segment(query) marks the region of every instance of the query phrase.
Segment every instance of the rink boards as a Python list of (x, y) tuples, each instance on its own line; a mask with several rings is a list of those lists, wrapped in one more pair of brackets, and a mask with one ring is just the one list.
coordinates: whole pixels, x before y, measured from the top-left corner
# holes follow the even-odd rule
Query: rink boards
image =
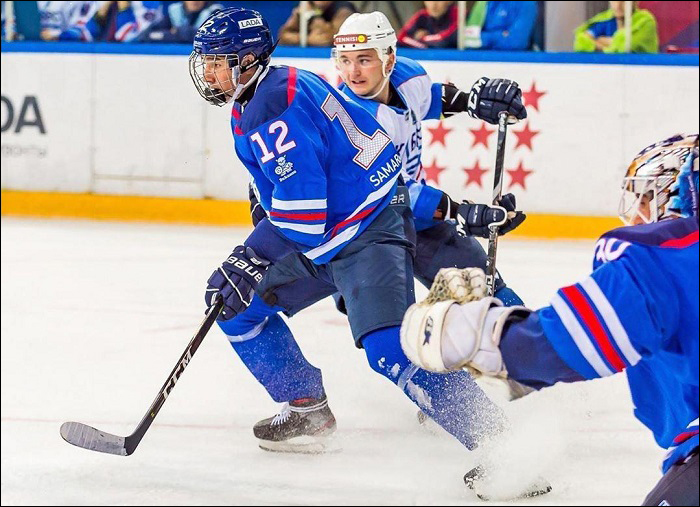
[[(199, 97), (191, 83), (187, 69), (187, 54), (181, 47), (172, 54), (111, 54), (95, 52), (43, 52), (35, 50), (2, 52), (2, 214), (7, 215), (58, 216), (221, 224), (247, 224), (247, 173), (235, 156), (230, 128), (230, 108), (211, 107)], [(421, 62), (434, 81), (449, 81), (466, 90), (480, 76), (501, 76), (516, 80), (523, 90), (529, 119), (511, 128), (507, 144), (504, 189), (517, 194), (520, 206), (531, 214), (520, 234), (551, 237), (591, 237), (615, 225), (620, 181), (628, 162), (642, 147), (674, 133), (698, 131), (698, 65), (670, 64), (668, 59), (651, 59), (645, 64), (621, 59), (600, 63), (600, 59), (541, 55), (498, 54), (414, 51), (409, 54), (429, 57)], [(423, 162), (428, 180), (457, 198), (490, 199), (496, 136), (494, 127), (462, 115), (448, 120), (425, 122), (422, 130)], [(299, 57), (300, 52), (281, 48), (276, 62), (314, 71), (337, 84), (333, 63), (320, 50), (311, 51), (312, 58)], [(486, 61), (462, 61), (464, 55)], [(490, 61), (500, 56), (509, 61)]]

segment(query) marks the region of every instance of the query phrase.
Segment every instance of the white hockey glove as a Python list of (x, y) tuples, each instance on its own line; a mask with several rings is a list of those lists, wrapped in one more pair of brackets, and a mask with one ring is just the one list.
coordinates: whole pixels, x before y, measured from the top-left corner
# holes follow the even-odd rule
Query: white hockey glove
[[(485, 298), (469, 303), (485, 294), (477, 280), (483, 277), (483, 271), (475, 268), (460, 270), (450, 268), (439, 273), (426, 301), (411, 306), (404, 317), (401, 329), (401, 342), (404, 352), (413, 363), (426, 370), (442, 373), (465, 367), (487, 375), (506, 377), (506, 370), (498, 347), (504, 327), (509, 318), (515, 314), (520, 318), (527, 316), (530, 311), (523, 307), (506, 307), (496, 298)], [(445, 293), (460, 295), (463, 304), (451, 299), (437, 301), (430, 298), (437, 284), (450, 289)], [(457, 277), (452, 272), (465, 272), (465, 276)]]

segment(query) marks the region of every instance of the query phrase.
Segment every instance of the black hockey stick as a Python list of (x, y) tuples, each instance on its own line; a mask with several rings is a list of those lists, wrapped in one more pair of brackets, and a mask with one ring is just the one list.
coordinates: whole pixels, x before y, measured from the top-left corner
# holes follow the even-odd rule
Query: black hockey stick
[(60, 434), (65, 441), (76, 446), (95, 451), (111, 454), (126, 456), (131, 455), (137, 447), (167, 398), (197, 350), (216, 319), (223, 306), (223, 300), (220, 297), (208, 311), (200, 327), (189, 343), (184, 352), (142, 420), (132, 434), (126, 437), (122, 437), (101, 431), (81, 423), (75, 422), (66, 422), (61, 425)]
[[(507, 112), (503, 111), (499, 115), (498, 132), (495, 167), (493, 194), (492, 204), (497, 206), (502, 196), (503, 176), (503, 170), (506, 134), (509, 116)], [(507, 218), (507, 214), (504, 218), (503, 222), (490, 225), (488, 244), (488, 249), (486, 263), (486, 281), (488, 296), (493, 296), (495, 291), (496, 263), (496, 259), (498, 236), (498, 228), (504, 223)]]

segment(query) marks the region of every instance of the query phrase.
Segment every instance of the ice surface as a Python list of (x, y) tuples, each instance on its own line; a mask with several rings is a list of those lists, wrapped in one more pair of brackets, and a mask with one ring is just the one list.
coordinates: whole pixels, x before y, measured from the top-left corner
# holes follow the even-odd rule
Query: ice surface
[[(258, 448), (251, 429), (256, 420), (276, 414), (278, 407), (239, 362), (221, 331), (212, 329), (135, 453), (129, 457), (106, 455), (73, 447), (62, 440), (58, 431), (63, 421), (78, 421), (123, 437), (133, 432), (203, 317), (203, 291), (210, 272), (247, 235), (246, 229), (90, 222), (2, 219), (2, 357), (2, 504), (104, 505), (109, 504), (233, 505), (238, 504), (385, 504), (467, 505), (483, 503), (462, 485), (462, 475), (480, 460), (478, 453), (469, 453), (444, 433), (434, 434), (416, 425), (416, 409), (391, 383), (370, 371), (363, 353), (354, 347), (347, 324), (328, 299), (289, 321), (308, 359), (322, 369), (331, 407), (337, 418), (339, 453), (317, 456), (266, 453)], [(638, 505), (660, 477), (659, 466), (663, 451), (656, 447), (650, 434), (634, 417), (624, 375), (583, 384), (559, 386), (506, 405), (517, 432), (508, 444), (492, 450), (512, 478), (542, 471), (555, 489), (545, 497), (509, 504), (546, 505)], [(530, 306), (542, 306), (559, 286), (576, 281), (589, 272), (593, 242), (515, 241), (505, 237), (499, 244), (498, 266), (506, 280)]]

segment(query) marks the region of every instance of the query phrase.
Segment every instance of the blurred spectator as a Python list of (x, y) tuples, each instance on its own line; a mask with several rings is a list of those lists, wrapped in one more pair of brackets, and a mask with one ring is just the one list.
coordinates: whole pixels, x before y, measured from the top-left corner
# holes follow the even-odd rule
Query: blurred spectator
[(404, 26), (398, 34), (398, 45), (420, 48), (438, 47), (443, 48), (457, 48), (458, 9), (453, 1), (424, 1), (425, 8), (418, 11)]
[(96, 40), (123, 42), (131, 42), (137, 40), (140, 34), (147, 30), (152, 25), (160, 21), (163, 17), (163, 7), (161, 1), (102, 1), (95, 15), (84, 25), (86, 29), (92, 36)]
[(51, 1), (37, 1), (37, 5), (40, 18), (40, 38), (45, 41), (68, 40), (78, 40), (89, 41), (93, 40), (92, 34), (86, 30), (86, 24), (96, 12), (100, 2), (94, 1), (79, 2)]
[(477, 1), (469, 12), (466, 24), (465, 37), (465, 47), (472, 48), (503, 50), (530, 50), (532, 36), (537, 16), (537, 1)]
[(698, 21), (700, 12), (700, 2), (682, 1), (653, 1), (645, 0), (638, 3), (639, 8), (646, 9), (652, 13), (657, 22), (657, 27), (659, 42), (659, 50), (665, 52), (698, 53), (700, 34)]
[(155, 42), (166, 42), (191, 43), (197, 30), (206, 19), (214, 12), (223, 8), (221, 4), (205, 1), (181, 1), (170, 4), (167, 8), (167, 14), (158, 22), (152, 25), (138, 37), (140, 41)]
[[(348, 1), (308, 1), (314, 13), (309, 22), (307, 42), (308, 46), (331, 46), (333, 38), (346, 18), (357, 11), (354, 5)], [(296, 7), (287, 21), (281, 28), (279, 34), (279, 42), (284, 45), (298, 45), (300, 41), (300, 8)]]
[[(575, 30), (574, 51), (589, 52), (599, 51), (607, 53), (618, 53), (626, 51), (624, 1), (609, 1), (610, 8), (590, 19)], [(633, 10), (631, 22), (631, 37), (630, 52), (637, 53), (657, 53), (659, 45), (656, 20), (650, 11), (638, 8), (638, 2), (633, 2)]]
[[(2, 13), (1, 11), (2, 17), (2, 41), (6, 41), (6, 29), (5, 31), (6, 26), (5, 5), (5, 1), (0, 2)], [(13, 26), (12, 32), (14, 32), (14, 28)]]

